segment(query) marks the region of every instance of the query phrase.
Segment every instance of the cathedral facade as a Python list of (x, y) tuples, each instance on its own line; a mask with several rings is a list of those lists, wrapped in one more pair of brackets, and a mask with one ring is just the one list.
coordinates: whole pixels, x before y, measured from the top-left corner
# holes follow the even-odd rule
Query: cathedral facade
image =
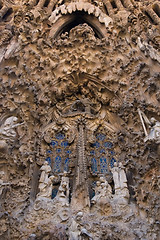
[(0, 139), (0, 239), (5, 240), (108, 240), (160, 240), (160, 198), (159, 194), (160, 188), (159, 164), (160, 154), (160, 2), (153, 0), (81, 0), (77, 1), (65, 0), (0, 0), (0, 7)]

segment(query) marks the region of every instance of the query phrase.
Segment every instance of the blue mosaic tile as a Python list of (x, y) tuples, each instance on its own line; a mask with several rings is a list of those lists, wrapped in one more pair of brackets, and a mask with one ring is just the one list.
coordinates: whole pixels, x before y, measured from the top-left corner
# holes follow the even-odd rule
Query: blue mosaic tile
[(104, 141), (106, 137), (104, 134), (98, 133), (100, 134), (97, 134), (96, 138), (101, 141)]
[(50, 145), (53, 147), (54, 147), (58, 146), (58, 142), (56, 141), (51, 141)]
[(116, 162), (116, 159), (112, 157), (111, 161), (110, 159), (110, 165), (112, 169), (114, 166), (114, 162)]
[(112, 148), (113, 146), (114, 145), (110, 142), (106, 142), (102, 145), (104, 145), (104, 147), (108, 148)]
[(93, 150), (91, 151), (90, 152), (91, 155), (95, 155), (95, 151)]
[(95, 142), (93, 145), (94, 147), (99, 148), (100, 147), (100, 143), (99, 142)]
[(69, 158), (66, 158), (65, 160), (64, 167), (64, 171), (68, 172), (69, 168)]
[(61, 157), (60, 156), (56, 156), (55, 160), (54, 169), (55, 172), (61, 172)]
[(106, 173), (107, 171), (107, 165), (106, 158), (102, 157), (100, 159), (100, 169), (101, 173)]
[(51, 166), (51, 158), (49, 157), (48, 156), (45, 160), (47, 161), (50, 166)]
[(105, 149), (100, 149), (99, 153), (100, 151), (100, 154), (104, 154), (105, 153)]
[(59, 189), (55, 188), (52, 190), (52, 194), (51, 199), (54, 199), (56, 197), (58, 190)]
[(66, 135), (59, 133), (56, 135), (56, 139), (58, 140), (62, 140), (66, 137), (64, 136)]
[(59, 148), (57, 149), (56, 150), (57, 153), (61, 153), (63, 151)]
[(68, 141), (62, 141), (61, 144), (62, 147), (66, 148), (68, 145)]
[(53, 152), (51, 150), (47, 150), (46, 152), (47, 154), (51, 154)]
[(91, 169), (93, 173), (97, 173), (97, 162), (95, 158), (92, 158), (91, 161)]
[(67, 154), (71, 154), (72, 153), (71, 150), (67, 150), (66, 153)]
[(108, 152), (112, 155), (115, 155), (115, 152), (113, 151)]

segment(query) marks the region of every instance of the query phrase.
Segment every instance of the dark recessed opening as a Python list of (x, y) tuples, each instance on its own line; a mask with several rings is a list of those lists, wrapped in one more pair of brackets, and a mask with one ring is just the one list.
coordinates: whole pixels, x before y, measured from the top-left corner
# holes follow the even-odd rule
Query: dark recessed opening
[(13, 12), (12, 8), (8, 9), (8, 10), (4, 16), (3, 16), (2, 20), (4, 21), (9, 20), (9, 17)]
[(109, 13), (107, 7), (104, 5), (105, 10), (107, 15), (109, 16)]
[(120, 0), (124, 8), (125, 6), (126, 8), (124, 1), (125, 0)]
[(116, 1), (111, 1), (111, 4), (113, 8), (114, 9), (118, 8), (117, 7), (116, 3), (114, 2)]
[(160, 8), (158, 4), (154, 4), (153, 7), (154, 12), (156, 13), (159, 18), (160, 18)]
[(148, 18), (151, 23), (156, 25), (156, 24), (153, 19), (147, 11), (144, 12), (145, 14)]
[(47, 7), (50, 1), (51, 0), (46, 0), (44, 4), (44, 7)]
[(1, 0), (0, 2), (0, 10), (2, 7), (3, 6)]
[(39, 3), (39, 0), (36, 0), (35, 6), (36, 5)]
[(71, 21), (63, 25), (62, 27), (57, 35), (58, 36), (62, 34), (63, 33), (67, 32), (69, 33), (71, 29), (81, 24), (84, 24), (85, 23), (89, 25), (93, 30), (95, 34), (95, 37), (99, 38), (103, 38), (102, 34), (91, 24), (87, 21), (85, 19), (85, 14), (86, 16), (85, 12), (81, 11), (83, 12), (76, 12), (73, 14), (72, 15)]

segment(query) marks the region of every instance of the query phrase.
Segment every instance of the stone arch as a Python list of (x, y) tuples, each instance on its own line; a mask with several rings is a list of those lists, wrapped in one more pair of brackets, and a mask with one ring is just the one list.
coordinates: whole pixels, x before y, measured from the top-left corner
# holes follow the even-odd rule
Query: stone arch
[(78, 11), (70, 15), (64, 15), (60, 17), (51, 29), (50, 33), (50, 37), (52, 38), (56, 38), (62, 33), (66, 31), (69, 31), (74, 27), (80, 24), (86, 23), (92, 28), (95, 33), (95, 36), (99, 38), (104, 38), (106, 34), (106, 30), (105, 26), (100, 23), (96, 18), (96, 17), (89, 15), (83, 12)]

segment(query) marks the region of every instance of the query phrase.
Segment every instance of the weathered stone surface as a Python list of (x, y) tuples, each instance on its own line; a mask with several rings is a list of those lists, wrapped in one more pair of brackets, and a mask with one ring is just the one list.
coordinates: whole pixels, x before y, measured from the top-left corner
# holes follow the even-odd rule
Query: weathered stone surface
[(0, 94), (0, 239), (6, 240), (51, 239), (91, 239), (95, 240), (114, 239), (139, 239), (156, 240), (160, 239), (159, 232), (160, 202), (159, 194), (160, 182), (159, 170), (160, 146), (159, 140), (160, 104), (160, 74), (159, 70), (160, 58), (160, 6), (159, 1), (110, 0), (100, 1), (71, 1), (39, 0), (21, 1), (1, 0), (0, 5)]

